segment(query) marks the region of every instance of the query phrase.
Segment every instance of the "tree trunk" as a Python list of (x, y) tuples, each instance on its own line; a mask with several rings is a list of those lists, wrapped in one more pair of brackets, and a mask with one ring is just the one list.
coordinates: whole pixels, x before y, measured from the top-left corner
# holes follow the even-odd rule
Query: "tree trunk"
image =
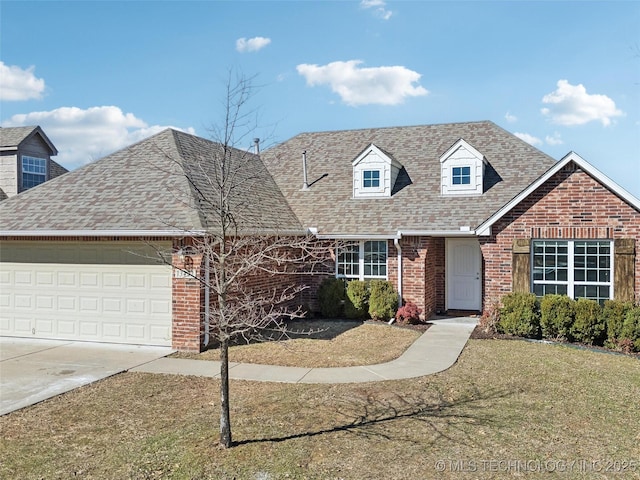
[(220, 415), (220, 444), (226, 448), (230, 448), (232, 445), (232, 439), (230, 419), (229, 396), (229, 376), (228, 353), (228, 339), (222, 338), (220, 346), (221, 374), (220, 387), (221, 408)]

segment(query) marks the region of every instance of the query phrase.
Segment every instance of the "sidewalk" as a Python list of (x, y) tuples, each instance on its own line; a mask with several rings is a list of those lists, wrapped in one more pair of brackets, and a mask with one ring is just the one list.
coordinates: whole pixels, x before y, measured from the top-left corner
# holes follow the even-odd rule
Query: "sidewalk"
[[(412, 378), (438, 373), (451, 367), (456, 361), (477, 323), (476, 318), (458, 317), (430, 321), (431, 327), (420, 337), (398, 358), (388, 363), (364, 366), (325, 368), (307, 368), (235, 363), (229, 363), (229, 374), (232, 379), (291, 383), (355, 383)], [(220, 362), (171, 358), (164, 357), (129, 370), (136, 372), (189, 375), (209, 377), (220, 377)]]

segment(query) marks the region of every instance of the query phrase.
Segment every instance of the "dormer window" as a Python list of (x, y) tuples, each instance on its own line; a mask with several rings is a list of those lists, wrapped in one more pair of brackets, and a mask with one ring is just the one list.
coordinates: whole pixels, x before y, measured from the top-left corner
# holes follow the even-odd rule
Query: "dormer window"
[(363, 173), (363, 188), (379, 188), (380, 184), (380, 170), (365, 170)]
[(463, 167), (452, 167), (452, 185), (469, 185), (471, 182), (471, 166), (465, 166)]
[(395, 183), (402, 166), (399, 162), (392, 158), (390, 154), (371, 144), (352, 162), (353, 168), (353, 194), (354, 198), (365, 197), (365, 198), (376, 197), (390, 197)]
[(486, 160), (482, 154), (472, 146), (461, 138), (440, 157), (441, 167), (441, 193), (444, 195), (479, 195), (483, 193), (483, 179)]

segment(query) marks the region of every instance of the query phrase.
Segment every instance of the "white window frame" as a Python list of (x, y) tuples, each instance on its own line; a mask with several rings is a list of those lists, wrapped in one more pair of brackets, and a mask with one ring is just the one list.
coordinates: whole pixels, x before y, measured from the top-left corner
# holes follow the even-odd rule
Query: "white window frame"
[[(378, 169), (363, 169), (362, 172), (362, 188), (365, 190), (376, 190), (376, 191), (380, 190), (380, 186), (382, 181), (381, 175), (381, 171)], [(367, 173), (373, 174), (377, 172), (377, 185), (372, 185), (366, 186), (365, 183), (368, 180), (373, 183), (374, 179), (372, 178), (366, 179), (365, 177)]]
[[(27, 155), (21, 155), (21, 160), (20, 164), (21, 172), (21, 186), (22, 190), (26, 190), (32, 188), (45, 182), (47, 178), (47, 158), (36, 157)], [(25, 161), (33, 161), (42, 162), (44, 165), (44, 172), (37, 172), (25, 170)], [(32, 185), (28, 187), (25, 186), (25, 174), (29, 175), (42, 176), (42, 181), (35, 185)]]
[[(535, 292), (535, 285), (565, 285), (567, 289), (567, 296), (576, 300), (576, 287), (588, 286), (603, 287), (609, 287), (609, 295), (608, 299), (614, 299), (614, 246), (613, 241), (609, 240), (593, 239), (577, 239), (573, 240), (557, 239), (533, 239), (531, 246), (531, 291)], [(609, 281), (599, 281), (575, 280), (576, 268), (576, 255), (575, 251), (576, 245), (582, 243), (593, 243), (601, 244), (605, 243), (609, 245), (609, 252), (608, 256), (609, 260)], [(535, 258), (535, 250), (536, 244), (547, 242), (566, 243), (567, 247), (567, 280), (534, 280)], [(598, 295), (598, 298), (578, 296), (577, 298), (607, 299)], [(598, 265), (596, 271), (602, 270)], [(598, 252), (597, 257), (602, 257)], [(594, 270), (590, 269), (585, 268), (585, 270)]]
[[(345, 247), (357, 245), (358, 255), (357, 274), (345, 274), (339, 273), (340, 267), (345, 262), (340, 262), (340, 247), (336, 248), (335, 274), (337, 278), (342, 278), (359, 280), (378, 279), (388, 280), (388, 260), (389, 256), (388, 245), (388, 240), (361, 240), (359, 241), (352, 241), (346, 243)], [(365, 275), (365, 259), (366, 255), (365, 248), (367, 242), (379, 242), (384, 244), (385, 250), (385, 260), (384, 265), (385, 271), (385, 275)], [(381, 263), (377, 263), (377, 265), (381, 265)], [(349, 265), (356, 265), (352, 263)]]

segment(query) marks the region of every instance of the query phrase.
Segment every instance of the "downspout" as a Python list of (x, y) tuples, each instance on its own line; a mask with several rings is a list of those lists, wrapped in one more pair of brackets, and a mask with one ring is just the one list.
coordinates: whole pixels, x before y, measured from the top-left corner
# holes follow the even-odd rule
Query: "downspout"
[(402, 277), (402, 250), (400, 244), (400, 236), (393, 239), (395, 247), (397, 251), (398, 277), (397, 285), (398, 293), (398, 306), (401, 307), (402, 305), (402, 297), (403, 299), (402, 290), (402, 284), (403, 286)]
[(205, 299), (204, 320), (204, 327), (205, 331), (204, 340), (204, 345), (205, 347), (209, 345), (209, 339), (210, 335), (209, 331), (210, 327), (210, 262), (208, 252), (205, 256), (205, 290), (204, 295)]

